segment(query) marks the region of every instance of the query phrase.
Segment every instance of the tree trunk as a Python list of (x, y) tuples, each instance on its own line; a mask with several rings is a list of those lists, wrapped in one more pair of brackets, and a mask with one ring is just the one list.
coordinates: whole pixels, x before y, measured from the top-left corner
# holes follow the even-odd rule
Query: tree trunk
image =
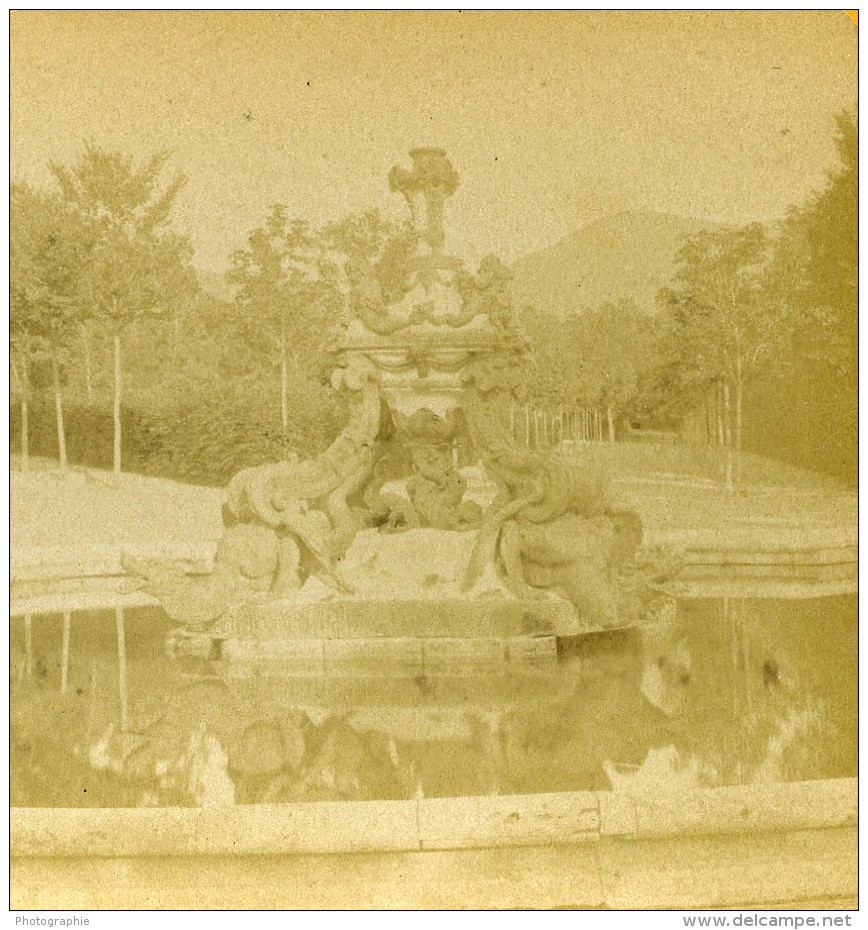
[(29, 470), (29, 452), (28, 407), (27, 393), (22, 393), (20, 405), (21, 421), (21, 470), (25, 472)]
[(726, 487), (730, 492), (733, 488), (733, 467), (732, 444), (731, 421), (730, 389), (729, 383), (725, 381), (723, 385), (724, 401), (725, 435), (726, 457)]
[(86, 391), (88, 402), (92, 403), (93, 399), (92, 370), (89, 333), (87, 326), (83, 325), (81, 328), (81, 333), (83, 349), (83, 354), (85, 381)]
[(58, 441), (59, 461), (61, 469), (67, 469), (67, 458), (61, 389), (59, 365), (55, 348), (51, 347), (51, 363), (56, 415)]
[(282, 337), (280, 351), (281, 375), (281, 395), (280, 399), (281, 407), (281, 417), (282, 427), (284, 435), (288, 434), (289, 421), (288, 400), (288, 369), (286, 339)]
[(706, 395), (706, 427), (704, 439), (706, 447), (713, 446), (715, 430), (714, 412), (715, 408), (714, 394), (710, 388)]
[(21, 359), (19, 383), (20, 394), (21, 434), (21, 470), (25, 472), (29, 470), (29, 437), (28, 406), (29, 379), (28, 374), (28, 362), (25, 350)]
[(124, 608), (117, 605), (115, 609), (116, 619), (117, 651), (118, 659), (119, 712), (120, 716), (120, 728), (122, 732), (128, 730), (128, 702), (127, 679), (127, 658), (125, 644)]
[(68, 692), (68, 680), (70, 649), (71, 627), (71, 619), (72, 615), (70, 611), (63, 612), (62, 629), (61, 670), (60, 693), (64, 695)]
[(25, 643), (25, 675), (27, 679), (31, 679), (33, 672), (33, 655), (32, 632), (32, 614), (28, 613), (24, 617)]
[(608, 434), (609, 442), (613, 444), (615, 443), (615, 431), (613, 413), (611, 406), (607, 406), (606, 411), (607, 416)]
[(735, 389), (735, 440), (736, 462), (736, 482), (740, 484), (742, 477), (742, 451), (743, 417), (742, 413), (743, 403), (743, 377), (742, 360), (740, 356), (737, 360), (737, 373)]
[(119, 335), (115, 333), (114, 340), (114, 393), (113, 410), (114, 432), (113, 469), (116, 475), (121, 474), (121, 446), (122, 436), (121, 413), (122, 387), (121, 344)]

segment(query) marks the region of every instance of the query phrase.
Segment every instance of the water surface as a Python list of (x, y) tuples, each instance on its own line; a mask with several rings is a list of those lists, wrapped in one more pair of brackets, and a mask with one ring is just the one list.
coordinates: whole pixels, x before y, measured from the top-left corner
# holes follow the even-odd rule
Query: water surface
[(73, 615), (66, 694), (61, 693), (62, 617), (33, 616), (31, 672), (27, 675), (23, 618), (13, 618), (11, 636), (11, 803), (16, 806), (114, 806), (337, 799), (363, 799), (584, 790), (674, 791), (684, 788), (856, 776), (857, 766), (857, 600), (850, 596), (809, 600), (683, 600), (676, 624), (655, 630), (604, 633), (560, 641), (557, 667), (549, 674), (416, 678), (309, 679), (274, 676), (214, 680), (205, 664), (183, 666), (165, 656), (164, 638), (171, 625), (158, 609), (130, 610), (126, 616), (129, 733), (119, 733), (118, 667), (114, 612)]

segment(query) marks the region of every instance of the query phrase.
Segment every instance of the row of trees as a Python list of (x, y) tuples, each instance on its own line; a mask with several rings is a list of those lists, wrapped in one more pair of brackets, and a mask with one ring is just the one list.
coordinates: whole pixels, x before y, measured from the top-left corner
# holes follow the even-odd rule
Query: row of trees
[[(372, 266), (385, 299), (396, 299), (405, 285), (404, 263), (415, 242), (409, 225), (389, 223), (374, 209), (315, 229), (280, 205), (272, 206), (262, 225), (251, 231), (246, 246), (231, 253), (221, 298), (206, 292), (191, 263), (191, 243), (172, 229), (171, 214), (185, 180), (179, 175), (167, 176), (165, 154), (156, 155), (141, 165), (89, 142), (73, 166), (50, 165), (56, 189), (45, 192), (17, 182), (11, 189), (11, 378), (20, 403), (21, 453), (26, 468), (29, 446), (29, 403), (35, 387), (48, 381), (54, 401), (58, 457), (62, 468), (68, 465), (64, 397), (72, 383), (83, 384), (86, 403), (100, 405), (96, 391), (108, 366), (112, 385), (113, 467), (119, 473), (122, 465), (122, 418), (124, 373), (131, 373), (135, 403), (149, 407), (155, 399), (187, 419), (187, 430), (201, 433), (184, 446), (184, 455), (221, 458), (222, 466), (205, 474), (222, 475), (258, 443), (261, 456), (294, 444), (289, 433), (305, 419), (301, 432), (307, 440), (340, 415), (340, 400), (325, 396), (331, 366), (330, 339), (346, 316), (346, 296), (339, 269), (348, 257), (364, 258)], [(281, 437), (272, 436), (265, 408), (271, 395), (279, 408)], [(262, 437), (239, 438), (246, 419)], [(110, 348), (111, 364), (105, 365), (106, 342)], [(169, 431), (164, 419), (154, 432)], [(275, 370), (280, 384), (271, 394)], [(226, 448), (235, 442), (237, 454)]]
[[(659, 342), (661, 368), (667, 370), (685, 396), (692, 398), (711, 387), (722, 395), (726, 440), (739, 454), (744, 446), (746, 390), (753, 386), (758, 418), (788, 417), (791, 431), (803, 444), (814, 444), (814, 461), (822, 444), (838, 443), (837, 470), (842, 475), (854, 464), (857, 432), (857, 245), (858, 213), (857, 182), (857, 130), (854, 116), (845, 112), (838, 119), (837, 145), (840, 165), (830, 173), (823, 189), (792, 210), (782, 223), (768, 229), (759, 224), (698, 234), (686, 243), (678, 256), (679, 269), (671, 285), (660, 293)], [(763, 403), (762, 392), (770, 393), (776, 384), (779, 392), (799, 400), (774, 407)], [(742, 457), (735, 455), (737, 470)]]
[[(362, 258), (372, 267), (383, 299), (397, 300), (406, 284), (404, 270), (414, 242), (410, 226), (387, 223), (375, 209), (315, 229), (277, 204), (230, 259), (223, 298), (204, 291), (192, 265), (190, 243), (172, 228), (172, 211), (185, 180), (167, 173), (167, 157), (160, 153), (142, 164), (89, 143), (74, 166), (50, 165), (57, 187), (48, 192), (13, 183), (10, 221), (12, 380), (20, 401), (21, 447), (25, 459), (28, 451), (28, 401), (36, 384), (45, 383), (53, 396), (59, 458), (66, 465), (63, 391), (74, 381), (82, 386), (86, 403), (99, 403), (98, 386), (111, 384), (114, 469), (121, 470), (124, 373), (137, 405), (159, 396), (169, 411), (187, 407), (185, 430), (203, 435), (178, 455), (220, 460), (221, 475), (242, 458), (260, 441), (238, 431), (247, 414), (268, 408), (256, 422), (258, 433), (269, 433), (273, 411), (280, 442), (297, 445), (300, 420), (312, 442), (341, 416), (340, 403), (326, 387), (331, 366), (330, 337), (346, 319), (347, 295), (340, 270), (347, 258)], [(825, 385), (814, 405), (830, 404), (819, 416), (856, 447), (856, 126), (852, 116), (839, 118), (839, 164), (825, 187), (773, 229), (758, 224), (700, 232), (683, 243), (673, 280), (659, 293), (657, 314), (647, 314), (628, 301), (591, 308), (566, 318), (528, 308), (515, 315), (529, 342), (528, 377), (532, 402), (555, 408), (581, 406), (601, 410), (610, 440), (623, 418), (647, 425), (673, 425), (710, 396), (722, 445), (738, 452), (744, 447), (746, 391), (770, 378)], [(491, 288), (503, 313), (511, 312), (500, 266)], [(236, 422), (225, 419), (233, 398), (237, 398)]]
[(50, 366), (56, 413), (60, 467), (67, 465), (60, 368), (69, 364), (73, 344), (81, 343), (86, 383), (92, 391), (91, 332), (97, 326), (110, 334), (113, 345), (114, 469), (121, 469), (122, 338), (132, 325), (145, 316), (167, 315), (197, 288), (188, 241), (170, 229), (170, 211), (184, 180), (179, 176), (160, 184), (167, 155), (160, 153), (138, 168), (129, 159), (87, 143), (83, 156), (75, 166), (49, 165), (59, 190), (45, 193), (20, 183), (12, 186), (10, 208), (10, 324), (13, 376), (21, 401), (22, 455), (27, 456), (28, 403), (32, 366), (46, 360)]
[(605, 413), (608, 438), (614, 442), (616, 429), (615, 420), (623, 416), (634, 418), (643, 380), (654, 365), (653, 342), (653, 319), (640, 311), (631, 300), (586, 309), (582, 314), (571, 314), (565, 318), (552, 313), (542, 313), (529, 306), (520, 315), (521, 326), (531, 348), (529, 363), (530, 391), (535, 401), (552, 407), (577, 406), (601, 410)]
[[(622, 417), (648, 424), (673, 424), (709, 399), (717, 414), (720, 443), (737, 454), (726, 459), (737, 481), (744, 443), (746, 390), (778, 384), (781, 392), (801, 400), (778, 413), (791, 417), (794, 432), (809, 431), (798, 422), (809, 406), (824, 435), (837, 438), (855, 466), (857, 423), (857, 142), (855, 118), (846, 112), (838, 118), (839, 166), (829, 174), (826, 186), (773, 227), (753, 224), (702, 231), (686, 240), (676, 257), (676, 274), (658, 296), (656, 314), (648, 315), (629, 302), (589, 309), (565, 319), (528, 310), (523, 321), (535, 350), (532, 383), (534, 394), (552, 403), (577, 402), (606, 411), (610, 437), (614, 437), (613, 419)], [(775, 416), (768, 406), (756, 416)]]

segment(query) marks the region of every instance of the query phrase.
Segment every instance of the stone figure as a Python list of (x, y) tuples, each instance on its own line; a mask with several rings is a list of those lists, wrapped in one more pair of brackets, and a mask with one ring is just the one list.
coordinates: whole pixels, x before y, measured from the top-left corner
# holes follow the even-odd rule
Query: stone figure
[(213, 573), (203, 577), (187, 577), (180, 566), (158, 561), (144, 561), (127, 554), (122, 557), (123, 568), (144, 580), (143, 589), (157, 598), (174, 621), (199, 630), (213, 624), (237, 599), (259, 591), (279, 596), (300, 587), (309, 574), (316, 574), (337, 590), (348, 590), (337, 564), (362, 524), (347, 499), (360, 492), (371, 475), (380, 420), (380, 400), (376, 385), (367, 380), (362, 386), (349, 424), (326, 451), (309, 461), (286, 461), (242, 470), (229, 482), (224, 509), (225, 532), (215, 553)]
[[(128, 553), (122, 553), (121, 563), (125, 570), (138, 578), (141, 589), (158, 600), (170, 619), (193, 629), (205, 629), (215, 622), (236, 600), (247, 595), (271, 590), (279, 573), (281, 541), (273, 527), (251, 523), (238, 523), (227, 527), (215, 553), (212, 573), (205, 576), (188, 576), (181, 564), (163, 560), (142, 560)], [(293, 555), (293, 545), (289, 542), (289, 555)]]
[(446, 157), (445, 150), (434, 148), (421, 148), (410, 151), (413, 167), (410, 171), (399, 167), (392, 168), (389, 176), (390, 188), (401, 193), (405, 198), (410, 208), (413, 224), (420, 241), (434, 255), (441, 254), (445, 238), (443, 226), (443, 209), (446, 199), (454, 193), (459, 183), (459, 176)]
[(497, 482), (500, 490), (485, 515), (465, 580), (465, 589), (470, 590), (486, 576), (499, 575), (512, 592), (522, 598), (539, 598), (557, 594), (567, 598), (587, 624), (606, 628), (633, 625), (649, 619), (667, 603), (670, 590), (666, 586), (680, 567), (672, 555), (642, 548), (642, 520), (634, 513), (611, 509), (606, 474), (586, 462), (566, 460), (550, 453), (532, 452), (516, 447), (503, 431), (498, 431), (480, 403), (468, 403), (476, 437), (481, 437), (482, 455), (487, 471)]
[[(420, 408), (408, 416), (394, 410), (388, 418), (391, 429), (385, 422), (372, 479), (368, 484), (363, 499), (371, 514), (371, 523), (384, 532), (421, 528), (464, 530), (479, 527), (483, 510), (475, 501), (465, 499), (467, 483), (455, 460), (454, 445), (464, 422), (455, 409), (440, 417), (428, 408)], [(403, 484), (403, 493), (398, 489)]]
[(454, 464), (452, 446), (444, 444), (422, 443), (412, 449), (414, 471), (407, 481), (408, 494), (419, 520), (419, 525), (441, 529), (465, 529), (478, 526), (481, 521), (482, 510), (474, 501), (465, 501), (466, 481)]
[(478, 504), (464, 499), (466, 488), (466, 480), (457, 467), (453, 450), (454, 443), (465, 423), (457, 408), (440, 417), (428, 408), (421, 408), (408, 417), (395, 414), (398, 430), (398, 443), (409, 451), (411, 472), (406, 481), (407, 493), (415, 520), (413, 525), (442, 529), (464, 529), (480, 526), (482, 511)]
[(363, 256), (353, 256), (345, 263), (345, 270), (350, 287), (350, 301), (352, 314), (371, 331), (379, 335), (387, 336), (408, 325), (408, 321), (390, 312), (383, 297), (382, 288), (369, 262)]
[(457, 285), (462, 295), (465, 309), (469, 319), (479, 315), (485, 315), (491, 323), (506, 332), (512, 328), (514, 322), (511, 296), (509, 292), (510, 271), (495, 255), (487, 255), (481, 261), (476, 275), (462, 273), (458, 278)]

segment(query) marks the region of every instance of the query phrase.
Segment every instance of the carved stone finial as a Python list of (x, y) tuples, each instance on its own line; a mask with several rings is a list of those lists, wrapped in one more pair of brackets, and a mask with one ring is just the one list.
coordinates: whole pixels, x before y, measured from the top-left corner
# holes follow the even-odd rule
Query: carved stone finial
[(418, 236), (420, 249), (436, 256), (442, 254), (445, 237), (443, 226), (443, 210), (446, 199), (454, 193), (459, 184), (459, 175), (447, 158), (444, 150), (436, 148), (411, 149), (410, 156), (414, 164), (411, 170), (393, 166), (389, 174), (390, 190), (401, 192), (410, 207), (414, 228)]

